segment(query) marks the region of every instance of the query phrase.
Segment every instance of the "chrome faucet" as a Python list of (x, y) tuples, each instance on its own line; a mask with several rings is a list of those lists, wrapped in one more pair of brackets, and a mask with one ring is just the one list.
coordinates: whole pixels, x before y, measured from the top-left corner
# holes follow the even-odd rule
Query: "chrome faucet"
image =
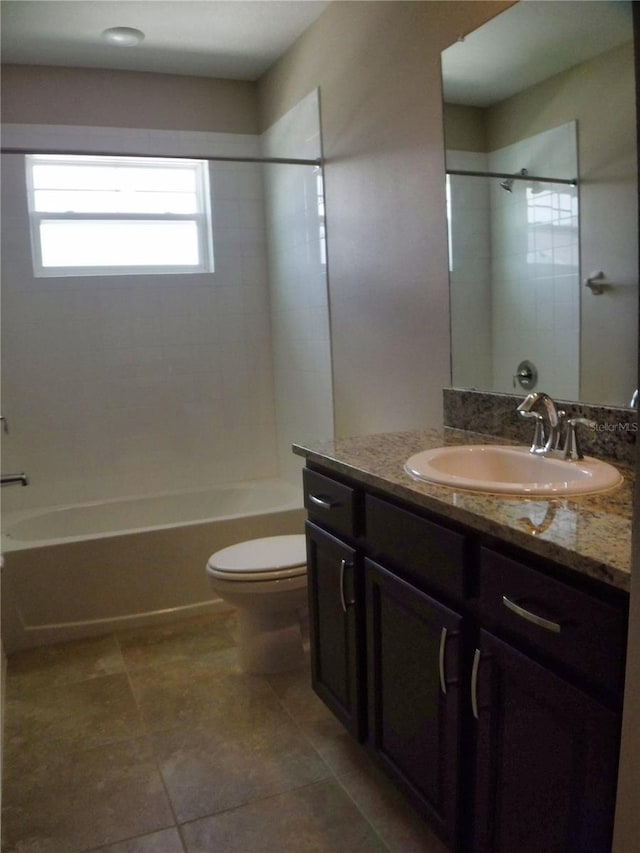
[(28, 476), (23, 472), (18, 474), (0, 475), (0, 484), (2, 487), (10, 485), (20, 484), (23, 486), (27, 486), (29, 482)]
[[(557, 451), (560, 443), (561, 426), (565, 413), (558, 410), (555, 403), (550, 396), (543, 392), (532, 392), (519, 404), (516, 411), (523, 417), (535, 419), (534, 438), (529, 452), (540, 455), (548, 455)], [(533, 410), (540, 402), (543, 406), (548, 420), (548, 430), (545, 430), (544, 416)]]
[[(535, 419), (534, 439), (530, 448), (530, 452), (538, 455), (553, 456), (572, 461), (581, 460), (583, 456), (577, 432), (577, 427), (582, 426), (594, 429), (598, 426), (594, 421), (579, 416), (567, 418), (566, 412), (559, 410), (550, 396), (543, 392), (532, 392), (517, 406), (517, 411), (522, 417)], [(538, 404), (542, 404), (546, 413), (548, 422), (548, 435), (545, 429), (545, 419), (543, 415), (533, 410)]]

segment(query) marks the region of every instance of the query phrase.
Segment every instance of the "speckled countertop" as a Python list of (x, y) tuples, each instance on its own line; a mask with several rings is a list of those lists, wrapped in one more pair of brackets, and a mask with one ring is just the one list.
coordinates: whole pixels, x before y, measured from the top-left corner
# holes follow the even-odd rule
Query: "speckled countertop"
[(632, 470), (616, 463), (617, 467), (624, 476), (624, 483), (613, 491), (599, 495), (546, 499), (529, 499), (465, 492), (414, 480), (404, 472), (403, 465), (408, 457), (419, 451), (444, 445), (478, 443), (510, 444), (509, 441), (449, 428), (386, 434), (293, 445), (294, 452), (319, 465), (405, 501), (466, 525), (472, 529), (498, 538), (626, 591), (630, 589), (632, 495)]

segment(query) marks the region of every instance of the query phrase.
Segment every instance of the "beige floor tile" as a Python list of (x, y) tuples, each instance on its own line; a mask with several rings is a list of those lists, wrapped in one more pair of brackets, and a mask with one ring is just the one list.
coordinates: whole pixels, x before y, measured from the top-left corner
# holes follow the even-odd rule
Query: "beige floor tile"
[[(235, 644), (232, 634), (236, 619), (233, 611), (213, 616), (197, 617), (189, 620), (172, 623), (142, 630), (135, 630), (118, 633), (117, 637), (127, 669), (131, 670), (190, 661), (202, 666), (220, 666), (221, 660), (233, 660), (235, 656)], [(228, 655), (221, 658), (219, 652), (233, 650), (233, 657)]]
[(91, 853), (184, 853), (184, 848), (177, 829), (172, 828), (126, 841), (94, 849)]
[(7, 696), (17, 696), (24, 690), (44, 689), (74, 683), (90, 678), (124, 672), (124, 662), (118, 645), (113, 635), (62, 643), (13, 653), (8, 659), (7, 680)]
[(309, 665), (307, 660), (307, 665), (301, 669), (291, 672), (265, 676), (287, 711), (296, 721), (306, 721), (318, 719), (324, 719), (328, 716), (334, 717), (326, 706), (315, 693), (311, 686), (311, 674)]
[[(183, 853), (181, 830), (189, 844), (188, 853), (300, 853), (348, 850), (357, 853), (444, 853), (444, 848), (390, 784), (371, 767), (365, 751), (355, 743), (311, 689), (309, 669), (265, 677), (244, 675), (239, 669), (233, 638), (233, 617), (206, 618), (18, 653), (10, 658), (6, 721), (3, 802), (4, 853)], [(184, 827), (177, 828), (167, 789)]]
[(385, 776), (372, 764), (365, 769), (361, 769), (346, 775), (340, 776), (338, 780), (356, 804), (360, 811), (377, 832), (393, 853), (448, 853), (447, 849), (431, 831), (421, 816), (413, 809)]
[(336, 853), (343, 850), (352, 853), (387, 853), (387, 848), (358, 812), (353, 803), (334, 781), (326, 781), (282, 795), (258, 801), (246, 806), (184, 825), (182, 829), (188, 853), (264, 853)]
[(39, 744), (56, 744), (57, 749), (64, 751), (89, 748), (141, 735), (144, 731), (142, 719), (137, 707), (126, 674), (116, 674), (47, 689), (23, 690), (19, 696), (7, 700), (5, 723), (5, 755), (9, 761), (13, 753), (28, 747), (37, 749)]
[(337, 777), (368, 766), (368, 760), (364, 747), (358, 744), (339, 721), (327, 710), (327, 716), (299, 722), (300, 729)]
[(302, 731), (332, 770), (337, 775), (350, 772), (366, 765), (367, 761), (364, 751), (314, 692), (311, 686), (311, 675), (309, 668), (295, 672), (266, 676), (272, 686), (288, 714), (296, 721)]
[(147, 739), (140, 738), (120, 743), (65, 755), (48, 754), (48, 759), (30, 768), (24, 768), (20, 777), (15, 779), (3, 790), (3, 850), (7, 853), (21, 853), (32, 850), (38, 853), (74, 853), (173, 826), (174, 820), (158, 770)]
[(227, 666), (216, 669), (212, 667), (200, 667), (187, 662), (173, 666), (149, 668), (134, 672), (130, 676), (135, 696), (149, 730), (160, 731), (179, 726), (196, 725), (206, 720), (237, 718), (250, 722), (255, 718), (259, 720), (265, 710), (278, 709), (281, 713), (281, 705), (269, 684), (263, 677), (246, 675)]
[(154, 750), (179, 822), (185, 821), (238, 806), (256, 799), (294, 789), (328, 777), (331, 771), (293, 723), (278, 708), (254, 715), (250, 722), (238, 715), (225, 721), (219, 720), (199, 729), (176, 729), (153, 736)]

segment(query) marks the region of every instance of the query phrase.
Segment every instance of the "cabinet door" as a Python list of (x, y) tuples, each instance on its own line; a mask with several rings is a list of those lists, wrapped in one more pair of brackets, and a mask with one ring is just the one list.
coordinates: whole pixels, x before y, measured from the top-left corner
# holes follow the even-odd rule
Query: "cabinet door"
[(314, 690), (356, 738), (361, 741), (364, 736), (363, 674), (364, 670), (364, 622), (362, 614), (363, 597), (361, 571), (355, 550), (313, 524), (306, 522), (312, 685)]
[(456, 846), (458, 797), (460, 649), (460, 616), (372, 561), (366, 559), (367, 633), (369, 717), (369, 743), (388, 774), (403, 788), (434, 829), (452, 849)]
[(475, 787), (475, 852), (483, 853), (609, 853), (614, 809), (620, 722), (617, 714), (493, 636), (482, 631), (480, 648), (475, 655), (472, 676), (472, 705), (477, 727), (477, 757)]

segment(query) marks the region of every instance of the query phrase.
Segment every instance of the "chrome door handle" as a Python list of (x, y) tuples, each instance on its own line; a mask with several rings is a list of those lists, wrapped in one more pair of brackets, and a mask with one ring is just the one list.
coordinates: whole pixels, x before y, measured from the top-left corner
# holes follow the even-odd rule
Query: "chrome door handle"
[(344, 592), (344, 577), (347, 566), (351, 565), (345, 559), (341, 559), (340, 568), (339, 589), (341, 606), (344, 614), (346, 614), (349, 606), (353, 605), (353, 601), (347, 602)]
[(478, 672), (481, 654), (480, 650), (476, 647), (474, 654), (471, 677), (471, 704), (473, 716), (477, 721), (479, 718), (478, 712), (477, 689)]
[(310, 501), (314, 504), (324, 509), (330, 510), (335, 506), (339, 506), (339, 502), (333, 502), (324, 498), (311, 494), (308, 495)]
[(550, 632), (557, 633), (561, 633), (561, 624), (545, 618), (522, 607), (503, 595), (502, 600), (503, 605), (518, 616)]
[(443, 695), (447, 694), (445, 671), (445, 657), (447, 637), (448, 632), (446, 627), (443, 627), (441, 631), (439, 651), (439, 675), (441, 691)]

